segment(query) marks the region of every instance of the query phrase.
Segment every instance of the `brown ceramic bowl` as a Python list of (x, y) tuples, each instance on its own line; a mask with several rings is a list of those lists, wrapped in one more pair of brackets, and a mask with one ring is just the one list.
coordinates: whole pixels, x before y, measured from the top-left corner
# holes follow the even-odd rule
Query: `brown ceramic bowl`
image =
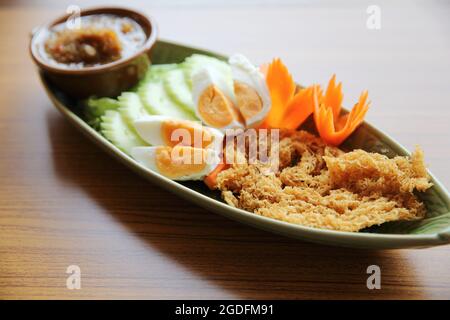
[(67, 20), (70, 15), (65, 15), (38, 29), (32, 33), (29, 47), (32, 58), (40, 70), (49, 81), (71, 97), (78, 98), (85, 98), (92, 95), (114, 97), (133, 86), (143, 77), (149, 66), (150, 62), (148, 53), (156, 41), (157, 35), (157, 27), (154, 21), (149, 17), (142, 13), (130, 9), (114, 7), (98, 7), (100, 8), (87, 9), (81, 11), (81, 16), (86, 16), (96, 14), (111, 14), (119, 16), (124, 16), (135, 20), (142, 28), (146, 35), (146, 41), (134, 54), (109, 63), (98, 65), (74, 69), (65, 68), (54, 64), (39, 53), (39, 46), (42, 46), (45, 42), (49, 33), (50, 28)]

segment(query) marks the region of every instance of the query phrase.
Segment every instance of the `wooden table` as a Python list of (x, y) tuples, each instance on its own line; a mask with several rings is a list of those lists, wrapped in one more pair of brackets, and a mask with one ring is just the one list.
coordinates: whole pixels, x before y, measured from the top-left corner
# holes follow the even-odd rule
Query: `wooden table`
[[(381, 251), (350, 250), (316, 245), (288, 239), (244, 226), (197, 207), (145, 181), (106, 155), (69, 125), (52, 106), (41, 87), (27, 51), (28, 33), (33, 27), (64, 12), (70, 1), (3, 1), (0, 5), (0, 88), (0, 298), (84, 298), (256, 298), (297, 299), (312, 298), (375, 299), (450, 298), (450, 246), (421, 250)], [(157, 1), (151, 6), (134, 4), (155, 16), (159, 23), (162, 37), (226, 53), (242, 52), (258, 63), (276, 56), (282, 57), (300, 83), (326, 82), (334, 71), (345, 84), (346, 104), (351, 105), (361, 90), (369, 88), (373, 104), (367, 119), (411, 149), (417, 143), (424, 148), (429, 166), (446, 186), (450, 187), (450, 101), (450, 4), (443, 2), (377, 2), (381, 9), (381, 30), (367, 30), (366, 25), (368, 3), (357, 1), (332, 2), (286, 1), (265, 1), (265, 5), (241, 4), (237, 1), (224, 4), (195, 0), (189, 6), (179, 1)], [(81, 269), (82, 289), (69, 291), (66, 286), (66, 267), (77, 264)], [(368, 290), (366, 268), (373, 264), (380, 265), (382, 274), (382, 290)], [(92, 2), (76, 1), (81, 5)]]

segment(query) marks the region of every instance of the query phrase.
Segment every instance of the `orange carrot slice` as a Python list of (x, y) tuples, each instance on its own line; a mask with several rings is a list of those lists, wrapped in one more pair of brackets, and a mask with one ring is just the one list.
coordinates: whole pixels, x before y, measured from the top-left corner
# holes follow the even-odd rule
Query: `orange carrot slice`
[(336, 86), (336, 75), (334, 74), (330, 80), (325, 94), (324, 101), (325, 105), (331, 107), (333, 111), (333, 115), (336, 119), (339, 116), (343, 99), (342, 87), (342, 83), (340, 81)]
[(229, 164), (221, 163), (211, 172), (211, 173), (204, 178), (204, 182), (209, 188), (209, 189), (213, 190), (217, 188), (217, 175), (222, 171), (229, 168)]
[(288, 104), (281, 125), (283, 128), (292, 129), (296, 129), (312, 114), (314, 110), (313, 99), (313, 86), (300, 90), (291, 100)]
[(266, 80), (270, 95), (272, 104), (271, 109), (262, 127), (271, 128), (279, 128), (284, 117), (285, 111), (288, 104), (294, 95), (296, 87), (291, 75), (286, 67), (280, 59), (275, 59), (268, 65)]
[(318, 89), (314, 88), (313, 93), (314, 117), (315, 124), (321, 138), (327, 143), (331, 145), (339, 145), (352, 134), (357, 127), (361, 124), (369, 108), (370, 102), (367, 102), (368, 92), (364, 91), (361, 95), (357, 104), (352, 109), (350, 113), (344, 116), (340, 116), (340, 103), (342, 100), (342, 94), (340, 84), (335, 85), (335, 76), (333, 76), (330, 82), (325, 95), (322, 99), (319, 99)]

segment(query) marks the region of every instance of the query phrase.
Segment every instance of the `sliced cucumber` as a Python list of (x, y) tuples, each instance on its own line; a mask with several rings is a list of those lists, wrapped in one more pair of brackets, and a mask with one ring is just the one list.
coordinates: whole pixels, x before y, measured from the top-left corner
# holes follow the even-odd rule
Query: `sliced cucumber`
[(86, 102), (84, 106), (84, 115), (89, 125), (93, 127), (98, 130), (100, 125), (101, 121), (100, 117), (108, 110), (117, 110), (120, 106), (118, 101), (114, 99), (110, 98), (89, 98)]
[(145, 107), (150, 114), (160, 115), (164, 115), (170, 117), (178, 119), (183, 119), (196, 120), (195, 116), (191, 113), (186, 111), (178, 104), (172, 100), (166, 91), (162, 80), (153, 80), (144, 85), (140, 88), (138, 92)]
[(193, 113), (195, 112), (193, 100), (192, 93), (186, 78), (184, 70), (179, 68), (168, 71), (164, 76), (164, 84), (167, 91), (171, 98), (173, 99), (186, 109), (188, 111)]
[(132, 131), (130, 129), (126, 122), (118, 111), (112, 110), (108, 110), (101, 118), (102, 121), (100, 126), (102, 134), (117, 147), (126, 153), (130, 155), (132, 148), (139, 146), (144, 146), (148, 145), (136, 134)]
[(201, 69), (213, 69), (218, 71), (223, 74), (224, 78), (226, 78), (228, 83), (231, 87), (233, 86), (231, 69), (227, 62), (220, 60), (216, 58), (204, 55), (198, 54), (194, 54), (186, 59), (183, 63), (183, 67), (186, 73), (186, 77), (189, 84), (192, 85), (192, 75), (196, 73)]
[(94, 98), (92, 97), (87, 100), (87, 108), (86, 108), (92, 115), (97, 116), (102, 116), (107, 110), (111, 110), (118, 109), (120, 105), (118, 101), (114, 99), (110, 98)]
[(171, 70), (176, 69), (178, 68), (178, 64), (174, 63), (170, 64), (160, 64), (152, 65), (149, 69), (149, 76), (154, 78), (167, 72)]
[(120, 106), (119, 110), (118, 110), (132, 132), (137, 133), (134, 127), (134, 121), (138, 120), (144, 116), (149, 114), (145, 109), (138, 94), (133, 92), (124, 92), (118, 98)]
[(150, 81), (157, 79), (161, 79), (164, 75), (165, 73), (178, 67), (178, 64), (172, 63), (174, 64), (163, 64), (151, 65), (148, 70), (144, 77), (140, 80), (138, 84), (133, 87), (130, 91), (137, 92), (142, 86), (146, 84)]
[(185, 71), (187, 80), (191, 89), (192, 89), (192, 80), (193, 76), (197, 74), (202, 70), (207, 70), (211, 74), (222, 84), (221, 89), (233, 102), (235, 101), (234, 92), (234, 87), (231, 68), (227, 63), (223, 61), (213, 57), (198, 54), (194, 54), (186, 59), (183, 63), (183, 67)]

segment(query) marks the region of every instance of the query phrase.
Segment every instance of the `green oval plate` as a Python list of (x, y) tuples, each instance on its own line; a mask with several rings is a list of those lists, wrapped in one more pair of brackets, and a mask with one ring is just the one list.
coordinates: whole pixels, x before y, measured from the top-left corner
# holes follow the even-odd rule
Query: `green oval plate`
[[(170, 180), (159, 174), (145, 168), (117, 148), (83, 120), (78, 106), (78, 101), (71, 100), (53, 86), (41, 74), (41, 79), (49, 97), (57, 109), (73, 124), (83, 133), (103, 149), (139, 174), (156, 184), (198, 205), (232, 219), (265, 230), (290, 237), (330, 245), (360, 248), (385, 249), (414, 248), (423, 248), (450, 243), (450, 195), (436, 178), (431, 175), (434, 186), (420, 196), (427, 206), (427, 216), (424, 220), (409, 222), (391, 222), (356, 233), (325, 230), (301, 226), (261, 216), (239, 209), (231, 207), (222, 201), (218, 192), (211, 191), (201, 182), (193, 182), (181, 183)], [(397, 155), (409, 155), (408, 151), (394, 140), (365, 122), (345, 143), (344, 148), (360, 148), (368, 151), (381, 153), (391, 157)], [(152, 50), (151, 59), (154, 64), (171, 63), (178, 63), (194, 53), (201, 53), (221, 58), (226, 57), (213, 53), (164, 41), (158, 41)]]

